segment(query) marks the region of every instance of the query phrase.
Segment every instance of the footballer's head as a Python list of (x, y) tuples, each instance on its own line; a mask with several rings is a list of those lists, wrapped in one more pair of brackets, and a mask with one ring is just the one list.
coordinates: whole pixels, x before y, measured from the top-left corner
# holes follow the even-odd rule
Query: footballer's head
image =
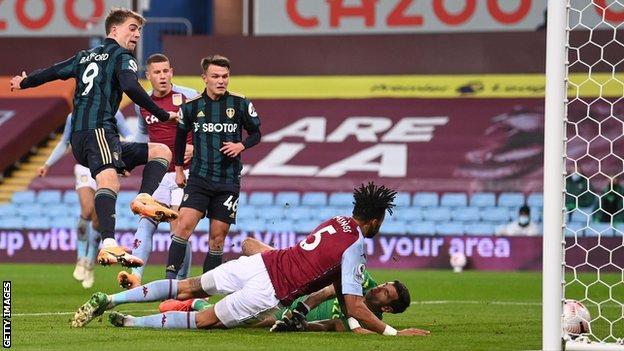
[(146, 21), (144, 17), (137, 13), (131, 10), (123, 8), (113, 8), (105, 20), (105, 24), (106, 34), (108, 38), (115, 39), (122, 48), (133, 51), (136, 47), (141, 35), (141, 30)]
[(386, 210), (392, 215), (392, 208), (396, 207), (393, 202), (397, 192), (384, 186), (376, 186), (372, 181), (365, 185), (363, 184), (358, 188), (354, 189), (354, 200), (353, 217), (359, 224), (365, 237), (370, 238), (377, 234), (384, 220)]
[(223, 96), (227, 90), (230, 74), (230, 61), (226, 57), (219, 55), (213, 55), (204, 58), (201, 60), (202, 74), (202, 78), (206, 86), (207, 95), (213, 99)]
[(171, 67), (169, 59), (164, 54), (153, 54), (146, 60), (146, 71), (145, 73), (146, 77), (150, 82), (154, 90), (155, 96), (163, 96), (169, 93), (172, 88), (171, 80), (173, 76), (173, 68)]
[(405, 285), (397, 280), (381, 284), (367, 292), (365, 296), (368, 306), (381, 312), (394, 313), (401, 313), (405, 311), (411, 302), (409, 291)]

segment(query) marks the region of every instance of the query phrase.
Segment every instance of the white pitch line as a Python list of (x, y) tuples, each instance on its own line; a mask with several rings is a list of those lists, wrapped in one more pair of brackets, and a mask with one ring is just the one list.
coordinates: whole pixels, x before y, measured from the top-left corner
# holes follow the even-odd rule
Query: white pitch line
[(503, 305), (526, 306), (541, 306), (541, 302), (525, 302), (503, 301), (488, 301), (466, 300), (432, 300), (428, 301), (412, 301), (411, 304), (414, 305), (422, 304), (423, 305), (448, 304), (478, 304)]
[[(60, 315), (58, 316), (65, 315), (72, 315), (76, 312), (74, 311), (72, 312), (49, 312), (27, 313), (12, 313), (12, 316), (16, 317), (29, 316), (53, 316)], [(154, 309), (145, 309), (141, 310), (124, 310), (123, 312), (129, 313), (144, 312), (156, 312), (156, 310)]]

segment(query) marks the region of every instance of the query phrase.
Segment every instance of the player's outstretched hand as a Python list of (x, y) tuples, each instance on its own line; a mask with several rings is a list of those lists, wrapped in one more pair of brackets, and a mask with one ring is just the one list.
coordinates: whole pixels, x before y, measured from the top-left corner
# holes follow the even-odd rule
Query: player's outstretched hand
[(47, 165), (41, 166), (43, 167), (38, 168), (37, 173), (39, 177), (45, 177), (47, 174), (49, 167)]
[(397, 333), (398, 336), (426, 336), (430, 334), (430, 331), (421, 329), (413, 328), (406, 328), (408, 329), (399, 330)]
[(25, 72), (24, 70), (21, 75), (17, 75), (10, 79), (10, 87), (11, 91), (16, 90), (21, 90), (21, 88), (20, 84), (27, 76)]
[(170, 110), (169, 115), (169, 121), (174, 121), (178, 122), (177, 121), (179, 117), (179, 116), (178, 112), (171, 112)]
[(175, 167), (176, 177), (176, 183), (180, 188), (184, 188), (185, 187), (187, 182), (186, 177), (184, 173), (184, 170), (182, 166), (177, 166)]

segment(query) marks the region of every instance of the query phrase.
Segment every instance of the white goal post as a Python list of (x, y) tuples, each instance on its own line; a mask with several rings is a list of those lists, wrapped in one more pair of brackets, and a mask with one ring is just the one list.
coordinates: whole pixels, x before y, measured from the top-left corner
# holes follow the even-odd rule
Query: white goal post
[[(547, 19), (546, 88), (544, 150), (544, 175), (542, 309), (542, 350), (624, 350), (624, 248), (624, 209), (607, 209), (602, 195), (624, 196), (621, 186), (624, 176), (624, 107), (624, 25), (614, 24), (612, 14), (624, 14), (624, 0), (549, 0)], [(565, 298), (578, 300), (587, 306), (591, 314), (588, 330), (575, 340), (564, 334), (562, 324), (563, 306)], [(566, 183), (572, 175), (588, 184), (581, 194), (566, 189)], [(594, 198), (592, 206), (581, 204), (581, 197)], [(571, 39), (572, 31), (583, 32)]]

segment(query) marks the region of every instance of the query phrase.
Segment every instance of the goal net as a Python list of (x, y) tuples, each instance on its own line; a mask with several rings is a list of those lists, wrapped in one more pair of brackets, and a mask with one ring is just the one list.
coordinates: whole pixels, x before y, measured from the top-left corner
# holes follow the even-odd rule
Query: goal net
[[(548, 350), (610, 350), (624, 350), (624, 50), (624, 0), (550, 0), (548, 10), (546, 123), (545, 140), (544, 212), (543, 327), (543, 349)], [(562, 331), (562, 306), (564, 298), (578, 300), (590, 311), (589, 329), (573, 340)]]

